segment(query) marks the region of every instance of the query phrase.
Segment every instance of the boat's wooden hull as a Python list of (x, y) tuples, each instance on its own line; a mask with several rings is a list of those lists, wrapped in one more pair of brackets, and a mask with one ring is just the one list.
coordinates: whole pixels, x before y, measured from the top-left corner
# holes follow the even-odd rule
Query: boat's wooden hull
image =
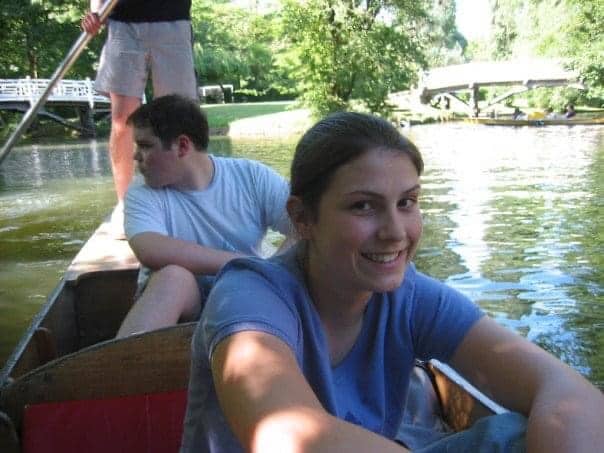
[[(76, 258), (63, 278), (35, 319), (0, 374), (0, 451), (19, 451), (18, 441), (24, 410), (27, 405), (78, 400), (98, 400), (175, 391), (186, 389), (190, 364), (190, 346), (194, 322), (131, 336), (124, 339), (113, 339), (123, 318), (131, 306), (136, 284), (137, 262), (125, 248), (126, 242), (122, 241), (112, 244), (97, 231)], [(436, 386), (444, 420), (455, 430), (466, 428), (478, 417), (500, 410), (485, 399), (481, 402), (469, 392), (459, 377), (454, 377), (436, 362), (429, 365)]]
[[(138, 271), (138, 263), (126, 241), (112, 239), (105, 222), (95, 232), (71, 263), (65, 274), (42, 307), (0, 371), (0, 451), (9, 451), (6, 443), (10, 437), (11, 425), (19, 433), (22, 411), (25, 404), (47, 401), (51, 398), (62, 400), (76, 399), (84, 381), (74, 374), (64, 381), (60, 378), (49, 380), (53, 373), (67, 363), (68, 368), (78, 361), (79, 353), (89, 347), (101, 347), (98, 343), (110, 340), (114, 337), (125, 315), (132, 305)], [(37, 376), (45, 376), (45, 380), (59, 386), (66, 386), (64, 392), (57, 389), (55, 398), (42, 387), (36, 387)], [(125, 380), (116, 380), (116, 376), (111, 374), (116, 370), (108, 368), (99, 374), (102, 380), (115, 381), (124, 386), (128, 385)], [(101, 388), (91, 383), (87, 391), (96, 392), (101, 397), (112, 394), (112, 390)]]
[(139, 264), (126, 241), (114, 239), (109, 233), (109, 225), (104, 221), (82, 248), (71, 263), (60, 281), (36, 316), (0, 372), (0, 390), (5, 383), (39, 367), (51, 359), (69, 354), (88, 346), (113, 338), (122, 321), (132, 304)]
[(591, 118), (569, 119), (552, 119), (516, 120), (509, 118), (469, 118), (464, 121), (466, 122), (476, 124), (480, 124), (494, 126), (533, 126), (537, 127), (550, 126), (563, 126), (586, 125), (604, 125), (604, 117), (600, 118)]
[(30, 327), (7, 361), (0, 377), (0, 384), (10, 379), (15, 379), (43, 365), (50, 360), (72, 353), (90, 345), (112, 338), (115, 334), (123, 318), (131, 306), (135, 287), (137, 270), (124, 269), (113, 271), (102, 271), (83, 274), (78, 280), (62, 280), (32, 322)]

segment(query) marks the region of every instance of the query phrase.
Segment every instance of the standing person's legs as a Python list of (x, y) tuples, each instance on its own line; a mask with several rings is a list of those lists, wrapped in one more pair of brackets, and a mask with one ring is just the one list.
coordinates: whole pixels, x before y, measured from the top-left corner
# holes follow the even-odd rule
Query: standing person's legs
[(108, 37), (102, 51), (95, 87), (98, 92), (108, 95), (111, 99), (111, 107), (112, 121), (109, 145), (113, 175), (118, 202), (122, 201), (134, 172), (132, 130), (126, 124), (127, 117), (140, 105), (142, 99), (149, 72), (148, 56), (141, 35), (142, 25), (137, 23), (128, 23), (109, 20), (108, 25)]
[(114, 93), (110, 93), (111, 103), (111, 129), (109, 143), (111, 162), (113, 177), (118, 203), (123, 202), (128, 186), (133, 177), (134, 171), (134, 145), (132, 128), (126, 124), (129, 115), (140, 106), (141, 102), (140, 98), (136, 97), (126, 96)]
[(196, 100), (198, 99), (197, 83), (195, 73), (192, 49), (192, 40), (191, 25), (189, 21), (181, 20), (177, 21), (149, 23), (145, 31), (145, 37), (150, 57), (149, 61), (154, 95), (154, 98), (168, 94), (178, 94)]

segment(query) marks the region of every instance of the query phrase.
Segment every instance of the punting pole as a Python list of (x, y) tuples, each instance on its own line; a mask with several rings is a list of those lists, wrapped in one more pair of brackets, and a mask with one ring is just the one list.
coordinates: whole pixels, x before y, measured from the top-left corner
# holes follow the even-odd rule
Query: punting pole
[[(22, 134), (29, 126), (37, 113), (46, 101), (55, 85), (62, 79), (66, 72), (70, 69), (93, 36), (83, 31), (82, 33), (73, 45), (64, 59), (60, 64), (53, 75), (44, 91), (34, 104), (30, 106), (29, 110), (26, 112), (17, 128), (5, 143), (0, 152), (0, 166), (3, 161)], [(104, 22), (118, 2), (118, 0), (108, 0), (103, 6), (99, 12), (99, 19)]]

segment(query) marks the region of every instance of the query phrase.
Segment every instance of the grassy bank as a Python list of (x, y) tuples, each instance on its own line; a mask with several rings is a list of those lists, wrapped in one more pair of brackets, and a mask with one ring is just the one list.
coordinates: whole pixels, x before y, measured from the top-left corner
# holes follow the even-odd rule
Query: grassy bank
[(277, 113), (284, 112), (292, 108), (293, 101), (285, 101), (283, 102), (242, 103), (224, 104), (206, 104), (201, 106), (208, 116), (209, 127), (212, 129), (228, 128), (231, 123), (235, 121), (247, 118)]
[[(293, 101), (282, 101), (278, 102), (246, 103), (218, 104), (205, 104), (201, 106), (208, 116), (208, 121), (212, 134), (226, 134), (229, 130), (232, 123), (241, 120), (280, 113), (286, 116), (293, 105)], [(39, 119), (34, 125), (19, 141), (19, 143), (36, 143), (41, 141), (50, 142), (60, 142), (67, 140), (79, 139), (79, 133), (46, 119)], [(4, 141), (16, 128), (23, 116), (19, 114), (4, 114), (0, 123), (0, 140)], [(97, 139), (107, 139), (110, 131), (110, 121), (107, 119), (97, 122)]]

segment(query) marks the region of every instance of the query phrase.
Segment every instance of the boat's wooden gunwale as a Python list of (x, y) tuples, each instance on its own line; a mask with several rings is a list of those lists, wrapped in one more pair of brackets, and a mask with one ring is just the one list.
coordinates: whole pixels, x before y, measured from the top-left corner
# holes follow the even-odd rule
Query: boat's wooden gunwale
[(466, 429), (479, 419), (486, 416), (508, 412), (508, 410), (496, 403), (466, 380), (454, 370), (447, 365), (435, 360), (427, 362), (427, 367), (433, 377), (434, 384), (439, 396), (443, 418), (454, 431), (460, 431)]
[(66, 281), (76, 281), (85, 275), (102, 271), (125, 270), (137, 270), (140, 265), (129, 246), (127, 241), (122, 239), (116, 239), (111, 233), (111, 228), (106, 220), (91, 236), (77, 254), (67, 269), (64, 277)]
[(0, 410), (0, 452), (7, 453), (20, 453), (20, 446), (19, 437), (16, 429), (13, 422), (9, 416), (5, 413)]
[(29, 370), (35, 368), (40, 362), (34, 342), (35, 332), (46, 324), (49, 316), (61, 302), (57, 302), (66, 299), (66, 284), (65, 279), (62, 278), (38, 313), (35, 315), (26, 331), (19, 341), (10, 357), (7, 360), (3, 368), (0, 372), (0, 389), (11, 379), (18, 375), (23, 374)]

